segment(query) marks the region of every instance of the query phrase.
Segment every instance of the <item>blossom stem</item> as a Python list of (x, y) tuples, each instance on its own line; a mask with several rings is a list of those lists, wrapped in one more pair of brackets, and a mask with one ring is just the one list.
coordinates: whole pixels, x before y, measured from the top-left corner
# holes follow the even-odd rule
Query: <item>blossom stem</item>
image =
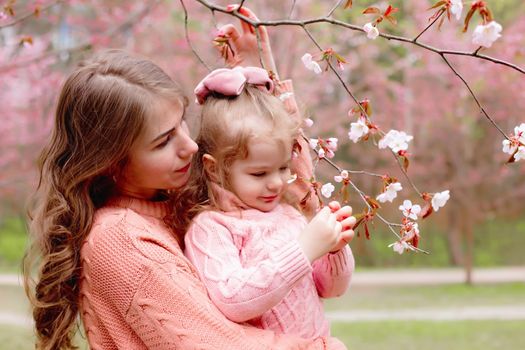
[(411, 41), (414, 43), (416, 43), (419, 38), (429, 29), (433, 26), (436, 21), (444, 14), (445, 10), (446, 9), (441, 9), (439, 13), (433, 21), (425, 28)]
[(185, 35), (186, 41), (192, 52), (201, 63), (210, 73), (211, 69), (197, 52), (194, 47), (191, 41), (189, 36), (188, 25), (188, 13), (185, 5), (183, 0), (180, 0), (184, 13), (184, 21)]

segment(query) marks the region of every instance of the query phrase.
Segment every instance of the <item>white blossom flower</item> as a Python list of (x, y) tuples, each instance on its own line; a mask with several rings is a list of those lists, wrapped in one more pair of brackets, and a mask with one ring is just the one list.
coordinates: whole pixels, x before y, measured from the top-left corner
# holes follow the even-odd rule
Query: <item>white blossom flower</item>
[(519, 140), (518, 141), (525, 144), (525, 123), (521, 123), (520, 125), (515, 127), (514, 130), (515, 137)]
[(309, 127), (313, 126), (314, 122), (311, 118), (306, 118), (303, 122), (304, 126), (309, 128)]
[(357, 122), (351, 123), (350, 131), (348, 133), (349, 139), (351, 140), (355, 143), (357, 143), (360, 138), (368, 134), (369, 130), (369, 129), (365, 122), (361, 117)]
[(431, 201), (432, 208), (437, 212), (439, 208), (444, 207), (447, 201), (448, 201), (450, 197), (450, 193), (449, 189), (444, 191), (440, 192), (434, 194)]
[(322, 148), (318, 150), (317, 154), (319, 158), (323, 158), (327, 155), (326, 154), (324, 150), (324, 148), (323, 150)]
[(506, 139), (502, 141), (503, 149), (502, 149), (504, 153), (511, 154), (512, 156), (516, 150), (518, 146), (518, 145)]
[(398, 182), (394, 183), (392, 183), (388, 185), (383, 193), (379, 194), (376, 198), (379, 202), (384, 203), (388, 201), (388, 202), (392, 202), (397, 196), (397, 192), (402, 190), (402, 185)]
[(335, 155), (335, 154), (332, 150), (328, 149), (326, 152), (325, 156), (330, 159), (334, 157)]
[(333, 137), (326, 139), (326, 146), (329, 150), (336, 151), (338, 146), (338, 139)]
[(391, 130), (379, 141), (378, 146), (381, 149), (388, 147), (392, 149), (392, 151), (396, 153), (402, 150), (404, 151), (408, 149), (408, 144), (413, 138), (413, 136), (407, 134), (403, 131)]
[(502, 27), (498, 22), (492, 21), (485, 25), (478, 25), (475, 29), (473, 33), (473, 38), (472, 40), (473, 44), (482, 46), (487, 47), (491, 47), (494, 42), (501, 36), (500, 32), (502, 31)]
[(297, 176), (298, 178), (297, 174), (293, 174), (287, 182), (289, 184), (293, 183), (295, 180), (296, 182)]
[(308, 70), (310, 70), (314, 71), (314, 73), (318, 74), (322, 73), (322, 70), (319, 64), (315, 61), (313, 59), (312, 55), (308, 53), (307, 53), (303, 55), (301, 59), (303, 63)]
[(416, 204), (414, 206), (410, 200), (404, 200), (403, 205), (399, 206), (399, 210), (401, 210), (404, 216), (413, 220), (417, 220), (417, 216), (421, 211), (421, 207)]
[(293, 93), (291, 92), (285, 92), (279, 95), (279, 99), (282, 101), (284, 101), (292, 97), (293, 95)]
[(450, 11), (455, 16), (457, 20), (460, 20), (463, 8), (463, 0), (451, 0), (451, 4)]
[(402, 253), (403, 255), (404, 251), (410, 249), (410, 247), (406, 242), (402, 241), (398, 241), (388, 245), (389, 248), (392, 247), (394, 251), (401, 255)]
[(515, 161), (518, 161), (522, 159), (525, 159), (525, 146), (519, 146), (518, 150), (514, 156)]
[(332, 193), (335, 189), (335, 187), (330, 183), (325, 183), (321, 188), (321, 192), (324, 197), (329, 198), (331, 197)]
[(379, 36), (379, 32), (376, 26), (375, 26), (371, 23), (367, 23), (363, 26), (363, 30), (367, 33), (367, 37), (370, 39), (374, 40), (375, 39)]
[(336, 181), (338, 183), (342, 182), (343, 180), (348, 178), (349, 175), (347, 170), (342, 170), (340, 174), (341, 175), (338, 175), (334, 176), (334, 181)]
[(318, 145), (319, 141), (318, 139), (310, 139), (309, 141), (309, 145), (312, 149), (316, 149)]

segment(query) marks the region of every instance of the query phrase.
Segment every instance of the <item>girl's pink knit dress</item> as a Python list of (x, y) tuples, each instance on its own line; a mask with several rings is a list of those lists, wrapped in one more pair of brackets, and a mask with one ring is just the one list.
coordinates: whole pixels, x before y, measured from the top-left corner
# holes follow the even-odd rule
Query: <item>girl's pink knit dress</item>
[(347, 290), (354, 267), (354, 261), (350, 248), (346, 246), (337, 252), (328, 254), (311, 264), (299, 245), (297, 239), (307, 224), (306, 219), (295, 209), (289, 205), (281, 204), (268, 213), (248, 208), (232, 193), (215, 185), (213, 189), (216, 198), (220, 199), (220, 207), (227, 211), (206, 211), (198, 215), (193, 221), (185, 237), (185, 254), (194, 265), (207, 288), (212, 301), (228, 318), (236, 322), (247, 322), (259, 328), (272, 330), (279, 334), (295, 334), (307, 338), (329, 335), (329, 324), (324, 315), (322, 302), (319, 297), (326, 298), (340, 296)]

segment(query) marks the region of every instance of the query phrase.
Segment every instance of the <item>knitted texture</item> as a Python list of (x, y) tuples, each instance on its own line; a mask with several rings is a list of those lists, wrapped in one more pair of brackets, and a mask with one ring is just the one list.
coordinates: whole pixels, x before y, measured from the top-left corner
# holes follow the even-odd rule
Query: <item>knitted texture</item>
[(321, 337), (313, 339), (302, 339), (291, 336), (282, 336), (246, 325), (240, 325), (227, 320), (210, 300), (205, 289), (194, 268), (184, 256), (174, 236), (161, 220), (167, 211), (166, 204), (127, 198), (118, 198), (96, 212), (92, 229), (81, 250), (82, 274), (80, 285), (80, 309), (89, 344), (91, 349), (273, 349), (345, 349), (344, 345), (333, 338)]
[(253, 209), (238, 210), (229, 212), (207, 211), (202, 213), (195, 218), (185, 237), (186, 255), (197, 269), (208, 290), (210, 297), (217, 307), (231, 320), (237, 322), (248, 322), (256, 327), (272, 330), (279, 334), (295, 334), (305, 338), (329, 335), (329, 324), (324, 315), (322, 302), (319, 297), (330, 297), (339, 296), (345, 292), (349, 284), (354, 265), (352, 253), (348, 246), (334, 254), (328, 254), (316, 261), (311, 265), (296, 240), (306, 225), (306, 220), (299, 212), (289, 205), (281, 204), (268, 213)]

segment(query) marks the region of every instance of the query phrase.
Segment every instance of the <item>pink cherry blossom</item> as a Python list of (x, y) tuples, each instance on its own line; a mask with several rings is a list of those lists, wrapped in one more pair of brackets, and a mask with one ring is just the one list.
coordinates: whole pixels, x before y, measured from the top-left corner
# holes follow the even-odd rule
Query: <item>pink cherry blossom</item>
[(473, 33), (473, 37), (472, 42), (477, 45), (489, 48), (501, 36), (500, 32), (502, 31), (502, 27), (498, 22), (492, 21), (485, 25), (479, 24), (475, 29)]
[(369, 130), (369, 129), (364, 119), (360, 118), (357, 122), (351, 123), (350, 131), (348, 133), (349, 139), (356, 143), (358, 142), (360, 138), (368, 134)]
[(376, 26), (375, 26), (371, 23), (367, 23), (363, 26), (363, 30), (367, 33), (367, 37), (370, 39), (374, 40), (375, 39), (379, 36), (379, 32)]
[(432, 198), (431, 203), (433, 210), (437, 212), (439, 208), (444, 207), (447, 201), (448, 201), (450, 197), (450, 193), (449, 189), (444, 191), (433, 194), (435, 195)]
[(321, 188), (321, 193), (324, 197), (329, 198), (331, 197), (332, 193), (335, 189), (334, 185), (331, 183), (325, 183)]
[(388, 245), (389, 249), (390, 247), (393, 248), (393, 251), (396, 252), (401, 255), (402, 254), (403, 254), (405, 250), (408, 250), (412, 248), (404, 241), (398, 241)]
[(377, 196), (376, 198), (379, 202), (384, 203), (388, 201), (388, 202), (392, 202), (397, 196), (397, 192), (402, 190), (402, 185), (398, 182), (394, 183), (392, 183), (387, 186), (386, 185), (385, 191)]
[(344, 170), (342, 170), (340, 174), (341, 175), (338, 175), (334, 176), (334, 181), (338, 183), (342, 182), (343, 180), (348, 178), (349, 174), (348, 171)]
[(399, 210), (401, 210), (404, 216), (413, 220), (417, 220), (418, 216), (418, 215), (421, 211), (421, 207), (416, 204), (414, 206), (410, 200), (404, 200), (403, 205), (399, 206)]
[(514, 156), (515, 161), (518, 161), (522, 159), (525, 159), (525, 146), (520, 146), (519, 145), (518, 150)]
[(303, 63), (307, 69), (312, 71), (317, 74), (321, 74), (322, 72), (322, 70), (319, 64), (315, 61), (313, 59), (312, 55), (308, 53), (307, 53), (303, 55), (301, 59)]
[(311, 118), (307, 118), (303, 121), (303, 125), (308, 128), (312, 127), (314, 123), (314, 122)]
[(328, 138), (326, 141), (326, 147), (330, 150), (335, 152), (337, 150), (338, 144), (338, 139), (333, 137), (332, 138)]
[(397, 153), (401, 150), (406, 151), (408, 148), (408, 144), (413, 138), (413, 136), (407, 134), (403, 131), (391, 130), (379, 141), (378, 146), (381, 150), (387, 147), (391, 148), (393, 152)]
[(463, 8), (463, 4), (462, 0), (451, 0), (450, 12), (456, 17), (456, 20), (460, 20), (462, 13)]

